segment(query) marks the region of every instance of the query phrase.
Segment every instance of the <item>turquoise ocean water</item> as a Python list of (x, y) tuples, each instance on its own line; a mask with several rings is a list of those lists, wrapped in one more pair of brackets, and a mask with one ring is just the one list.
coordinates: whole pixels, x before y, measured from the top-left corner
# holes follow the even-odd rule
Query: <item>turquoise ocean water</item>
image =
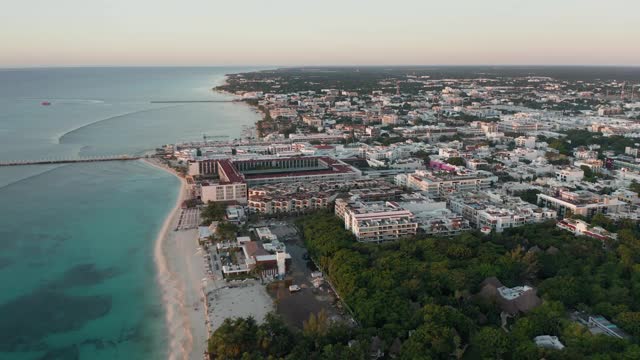
[[(153, 247), (156, 236), (178, 193), (178, 180), (171, 175), (138, 161), (122, 162), (0, 168), (0, 339), (0, 359), (161, 359), (166, 357), (167, 337), (164, 310), (156, 281)], [(225, 73), (249, 70), (228, 68), (78, 68), (57, 69), (0, 70), (0, 161), (51, 158), (66, 158), (115, 154), (139, 154), (166, 143), (201, 139), (203, 134), (239, 137), (243, 125), (253, 125), (258, 116), (245, 105), (228, 103), (184, 104), (150, 104), (152, 100), (186, 100), (229, 99), (227, 95), (213, 94), (209, 89), (223, 79)], [(40, 106), (41, 101), (51, 101), (51, 106)]]

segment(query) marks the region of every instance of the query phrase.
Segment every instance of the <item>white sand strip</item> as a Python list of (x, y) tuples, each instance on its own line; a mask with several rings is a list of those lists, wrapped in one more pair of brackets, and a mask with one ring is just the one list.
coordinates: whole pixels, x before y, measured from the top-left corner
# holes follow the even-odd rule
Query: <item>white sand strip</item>
[(154, 253), (158, 272), (158, 277), (166, 310), (166, 318), (169, 334), (168, 359), (173, 360), (202, 359), (208, 336), (205, 324), (205, 314), (201, 279), (205, 276), (204, 263), (202, 255), (198, 253), (197, 229), (174, 231), (180, 216), (182, 203), (187, 197), (187, 188), (186, 181), (170, 169), (152, 160), (144, 160), (149, 164), (177, 176), (181, 182), (181, 189), (174, 208), (166, 219), (157, 237)]

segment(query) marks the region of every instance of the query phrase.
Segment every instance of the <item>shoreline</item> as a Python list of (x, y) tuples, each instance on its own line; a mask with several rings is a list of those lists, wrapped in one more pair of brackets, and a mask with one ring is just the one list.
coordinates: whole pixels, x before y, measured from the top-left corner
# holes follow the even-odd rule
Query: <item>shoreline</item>
[(208, 339), (208, 334), (204, 325), (203, 316), (200, 311), (194, 311), (190, 308), (202, 298), (202, 293), (198, 288), (201, 277), (205, 276), (204, 271), (198, 273), (200, 269), (193, 269), (198, 266), (197, 251), (197, 229), (177, 232), (173, 231), (180, 218), (182, 202), (187, 198), (187, 187), (186, 180), (169, 168), (151, 159), (141, 159), (146, 163), (179, 178), (180, 184), (180, 190), (174, 206), (165, 219), (154, 244), (154, 260), (157, 271), (156, 277), (161, 291), (163, 304), (165, 309), (165, 318), (168, 337), (167, 350), (167, 358), (173, 360), (202, 359), (202, 354), (205, 348), (199, 349), (197, 342)]
[[(204, 266), (197, 241), (197, 229), (193, 230), (174, 232), (182, 211), (181, 205), (187, 198), (187, 184), (185, 179), (170, 168), (152, 157), (140, 159), (145, 163), (174, 176), (180, 181), (180, 189), (173, 208), (167, 215), (157, 235), (154, 245), (154, 260), (156, 267), (156, 278), (161, 292), (165, 313), (166, 328), (168, 337), (167, 349), (167, 358), (171, 360), (180, 360), (202, 359), (213, 323), (211, 308), (204, 289), (201, 284), (200, 279), (206, 277)], [(222, 84), (218, 84), (210, 90), (231, 97), (234, 103), (241, 103), (259, 114), (258, 108), (244, 101), (241, 96), (234, 93), (216, 89), (218, 85), (227, 84), (228, 75), (224, 75)], [(214, 288), (220, 288), (219, 284), (214, 280)], [(259, 116), (254, 125), (263, 118)], [(188, 246), (191, 239), (193, 247)], [(195, 305), (194, 310), (190, 309)]]

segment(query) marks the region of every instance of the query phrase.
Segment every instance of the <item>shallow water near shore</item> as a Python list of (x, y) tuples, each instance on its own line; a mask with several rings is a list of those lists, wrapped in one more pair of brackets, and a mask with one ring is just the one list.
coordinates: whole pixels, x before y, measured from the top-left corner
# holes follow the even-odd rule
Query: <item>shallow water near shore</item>
[(122, 358), (163, 358), (165, 353), (164, 310), (155, 281), (155, 267), (152, 252), (158, 229), (167, 213), (173, 206), (177, 193), (177, 178), (141, 162), (68, 165), (8, 186), (0, 190), (0, 213), (7, 215), (0, 218), (2, 232), (0, 282), (4, 285), (0, 297), (0, 358), (78, 358), (108, 359)]
[[(0, 302), (0, 359), (158, 359), (167, 358), (167, 332), (165, 311), (158, 286), (153, 250), (158, 231), (175, 203), (180, 183), (174, 176), (141, 161), (48, 166), (0, 168)], [(70, 69), (0, 70), (0, 160), (25, 160), (142, 153), (165, 143), (201, 139), (203, 134), (239, 137), (243, 125), (252, 125), (258, 116), (246, 105), (230, 103), (176, 105), (150, 104), (150, 100), (193, 100), (229, 98), (209, 91), (227, 73), (251, 69), (205, 68), (83, 68)], [(45, 100), (52, 102), (50, 106), (40, 105)]]

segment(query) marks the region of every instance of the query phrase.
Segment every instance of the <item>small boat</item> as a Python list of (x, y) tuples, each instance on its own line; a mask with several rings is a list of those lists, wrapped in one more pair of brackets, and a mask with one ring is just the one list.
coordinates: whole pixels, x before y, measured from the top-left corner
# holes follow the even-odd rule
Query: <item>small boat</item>
[(42, 104), (40, 105), (47, 106), (51, 105), (51, 102), (48, 101), (44, 101), (40, 103)]

